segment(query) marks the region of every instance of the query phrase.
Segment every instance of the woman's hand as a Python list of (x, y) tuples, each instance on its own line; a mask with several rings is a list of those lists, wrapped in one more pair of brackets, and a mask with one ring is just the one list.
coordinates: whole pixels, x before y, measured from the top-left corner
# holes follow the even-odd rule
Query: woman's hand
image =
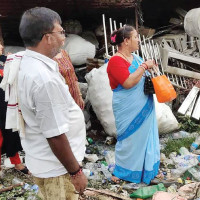
[(145, 62), (143, 63), (148, 66), (148, 69), (151, 69), (156, 65), (154, 60), (148, 59), (150, 60), (148, 60)]
[(83, 110), (85, 106), (85, 102), (84, 101), (82, 98), (82, 96), (80, 96), (80, 97), (77, 101), (77, 103), (82, 110)]

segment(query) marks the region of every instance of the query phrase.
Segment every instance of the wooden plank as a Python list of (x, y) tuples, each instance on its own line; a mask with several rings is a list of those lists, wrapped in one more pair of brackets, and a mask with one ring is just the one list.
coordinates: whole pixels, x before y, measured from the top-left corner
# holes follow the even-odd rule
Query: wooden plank
[(185, 115), (190, 117), (191, 116), (196, 102), (197, 96), (198, 95), (196, 95), (189, 107)]
[(200, 119), (200, 94), (196, 102), (196, 104), (194, 110), (192, 114), (192, 117), (198, 120)]
[(187, 96), (186, 98), (178, 110), (178, 113), (185, 115), (185, 114), (187, 111), (189, 107), (193, 101), (194, 99), (197, 95), (200, 90), (198, 87), (194, 86)]
[(169, 73), (182, 76), (185, 77), (187, 77), (196, 79), (200, 79), (200, 73), (187, 70), (183, 69), (177, 67), (167, 66), (164, 71), (167, 73)]

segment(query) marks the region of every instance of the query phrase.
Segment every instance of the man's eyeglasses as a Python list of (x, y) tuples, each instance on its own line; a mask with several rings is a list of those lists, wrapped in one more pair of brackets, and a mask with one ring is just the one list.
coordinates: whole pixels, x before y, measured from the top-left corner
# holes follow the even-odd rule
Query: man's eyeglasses
[(42, 39), (44, 35), (49, 34), (55, 33), (59, 33), (64, 36), (67, 37), (67, 35), (64, 29), (60, 31), (57, 31), (53, 32), (53, 31), (51, 32), (47, 32), (42, 35), (41, 39)]
[(63, 29), (64, 30), (53, 32), (49, 32), (44, 34), (58, 33), (62, 34), (60, 35), (65, 35), (65, 30)]

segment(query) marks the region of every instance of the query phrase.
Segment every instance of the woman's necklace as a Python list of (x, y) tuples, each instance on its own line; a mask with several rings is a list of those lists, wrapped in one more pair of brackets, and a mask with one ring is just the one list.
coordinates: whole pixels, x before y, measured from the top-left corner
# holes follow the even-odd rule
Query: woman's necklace
[(122, 52), (118, 51), (118, 53), (122, 55), (126, 60), (128, 62), (131, 64), (131, 63), (128, 59)]

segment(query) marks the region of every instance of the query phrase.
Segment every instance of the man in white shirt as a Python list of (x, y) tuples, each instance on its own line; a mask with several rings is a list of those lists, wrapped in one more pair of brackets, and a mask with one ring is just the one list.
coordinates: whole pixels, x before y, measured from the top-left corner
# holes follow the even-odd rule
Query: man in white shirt
[(37, 7), (27, 10), (23, 15), (20, 24), (19, 31), (26, 47), (25, 53), (22, 59), (18, 76), (18, 87), (19, 103), (25, 123), (25, 137), (22, 138), (22, 145), (26, 155), (25, 159), (27, 166), (34, 177), (35, 181), (39, 186), (42, 199), (51, 200), (77, 200), (79, 195), (77, 193), (82, 194), (87, 184), (87, 180), (79, 164), (84, 159), (86, 133), (83, 113), (79, 107), (74, 101), (69, 92), (68, 87), (64, 82), (59, 72), (57, 64), (52, 58), (60, 51), (61, 47), (64, 43), (65, 37), (65, 33), (61, 25), (61, 20), (59, 15), (55, 12), (47, 8), (41, 7)]

